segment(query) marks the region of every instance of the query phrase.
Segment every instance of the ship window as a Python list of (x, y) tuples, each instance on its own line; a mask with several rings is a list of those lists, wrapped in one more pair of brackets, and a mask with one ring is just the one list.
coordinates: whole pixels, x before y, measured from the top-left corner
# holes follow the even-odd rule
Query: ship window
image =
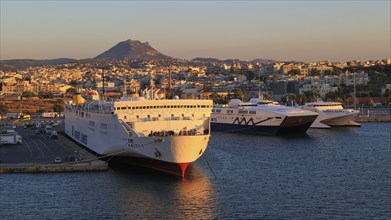
[(247, 114), (249, 112), (244, 110), (239, 110), (239, 114)]
[(256, 114), (256, 111), (249, 111), (249, 114)]
[(136, 118), (139, 118), (139, 115), (137, 115)]
[(150, 115), (147, 115), (148, 118), (150, 118)]
[(125, 114), (124, 119), (127, 119), (127, 116)]
[(277, 119), (281, 119), (281, 117), (274, 117)]
[(216, 113), (221, 113), (221, 109), (216, 109), (216, 111), (215, 109)]
[(158, 114), (158, 117), (161, 117), (161, 114)]
[(84, 117), (84, 112), (81, 112), (81, 117)]
[(212, 113), (216, 112), (215, 111), (215, 109), (212, 109)]
[(125, 110), (127, 108), (125, 107), (121, 107), (121, 110)]
[(174, 117), (174, 114), (171, 114), (171, 117)]

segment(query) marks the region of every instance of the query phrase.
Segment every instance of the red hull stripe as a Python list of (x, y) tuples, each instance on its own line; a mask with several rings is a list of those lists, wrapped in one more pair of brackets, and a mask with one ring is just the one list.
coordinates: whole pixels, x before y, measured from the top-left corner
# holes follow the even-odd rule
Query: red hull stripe
[(132, 165), (140, 166), (156, 170), (175, 175), (179, 176), (184, 177), (186, 169), (190, 163), (170, 163), (157, 160), (146, 159), (142, 158), (125, 157), (121, 157), (119, 158), (115, 158), (120, 162), (125, 163), (134, 164)]

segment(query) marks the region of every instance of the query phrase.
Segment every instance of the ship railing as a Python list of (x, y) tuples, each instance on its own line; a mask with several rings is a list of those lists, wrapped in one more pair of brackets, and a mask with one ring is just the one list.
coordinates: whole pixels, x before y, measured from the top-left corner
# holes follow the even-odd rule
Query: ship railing
[(174, 130), (164, 131), (157, 131), (151, 130), (149, 134), (148, 133), (148, 137), (156, 137), (175, 136), (201, 136), (208, 135), (209, 133), (209, 129), (205, 128), (206, 129), (199, 129), (201, 130), (193, 129), (188, 129), (190, 130), (183, 129), (178, 132), (172, 131)]
[(204, 120), (209, 118), (207, 117), (201, 117), (197, 118), (189, 117), (185, 116), (187, 117), (169, 117), (161, 118), (157, 117), (145, 118), (135, 118), (130, 120), (140, 122), (157, 121), (169, 121), (186, 120)]

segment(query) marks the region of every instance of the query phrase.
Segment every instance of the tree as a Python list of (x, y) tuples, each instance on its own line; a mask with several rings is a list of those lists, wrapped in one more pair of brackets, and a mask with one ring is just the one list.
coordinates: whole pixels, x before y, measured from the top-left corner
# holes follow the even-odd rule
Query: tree
[(22, 95), (22, 97), (28, 97), (26, 98), (31, 97), (36, 97), (37, 95), (35, 93), (31, 92), (23, 92)]
[(299, 95), (298, 100), (299, 105), (303, 105), (308, 101), (307, 96), (303, 93)]
[(344, 100), (340, 97), (339, 96), (336, 100), (336, 102), (344, 103)]
[(314, 97), (314, 92), (312, 91), (304, 91), (303, 94), (307, 97), (307, 101), (310, 102), (311, 102), (315, 101), (313, 97)]
[(375, 103), (373, 99), (369, 99), (368, 104), (370, 107), (374, 107), (375, 105)]
[(248, 96), (247, 92), (243, 91), (241, 91), (243, 90), (239, 88), (235, 88), (233, 91), (233, 97), (231, 98), (235, 99), (239, 99), (243, 101), (248, 100)]
[(328, 102), (329, 100), (332, 101), (336, 100), (339, 96), (339, 92), (337, 91), (333, 92), (329, 92), (325, 94), (325, 98)]
[(0, 104), (0, 115), (2, 119), (4, 117), (2, 116), (8, 113), (8, 106), (4, 104)]
[(300, 75), (300, 70), (298, 69), (293, 69), (289, 71), (288, 74), (293, 75)]
[(72, 87), (68, 89), (67, 88), (66, 93), (67, 95), (72, 96), (77, 92), (77, 89), (73, 87)]
[(248, 81), (250, 81), (254, 79), (255, 77), (255, 73), (251, 71), (246, 71), (245, 75)]
[(55, 102), (53, 106), (53, 111), (56, 112), (64, 112), (64, 106), (59, 102)]

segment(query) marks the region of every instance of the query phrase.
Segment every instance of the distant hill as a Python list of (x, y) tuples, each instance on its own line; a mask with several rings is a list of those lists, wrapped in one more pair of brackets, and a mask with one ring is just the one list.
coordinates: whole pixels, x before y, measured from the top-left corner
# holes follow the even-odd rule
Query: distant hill
[(259, 59), (255, 59), (249, 62), (254, 64), (257, 63), (272, 63), (277, 62), (275, 60), (271, 59), (263, 59), (257, 58)]
[(223, 61), (215, 58), (202, 58), (198, 57), (193, 59), (190, 61), (195, 62), (211, 63), (220, 63)]
[(25, 68), (41, 66), (50, 65), (57, 65), (61, 64), (72, 63), (78, 61), (75, 59), (63, 58), (60, 58), (56, 59), (41, 60), (27, 59), (21, 59), (5, 60), (1, 60), (0, 63), (0, 70), (4, 71), (11, 70), (25, 69)]
[(214, 63), (223, 63), (227, 64), (238, 63), (244, 64), (245, 63), (253, 63), (251, 64), (260, 63), (272, 63), (276, 61), (272, 59), (256, 59), (249, 61), (245, 61), (237, 59), (230, 59), (222, 60), (214, 58), (203, 58), (197, 57), (197, 58), (190, 60), (193, 62)]
[(123, 41), (117, 44), (108, 50), (95, 57), (94, 59), (122, 60), (135, 59), (157, 59), (170, 60), (174, 58), (164, 55), (155, 49), (151, 47), (151, 45), (147, 42), (143, 43), (137, 40), (133, 40), (129, 39), (130, 40)]

